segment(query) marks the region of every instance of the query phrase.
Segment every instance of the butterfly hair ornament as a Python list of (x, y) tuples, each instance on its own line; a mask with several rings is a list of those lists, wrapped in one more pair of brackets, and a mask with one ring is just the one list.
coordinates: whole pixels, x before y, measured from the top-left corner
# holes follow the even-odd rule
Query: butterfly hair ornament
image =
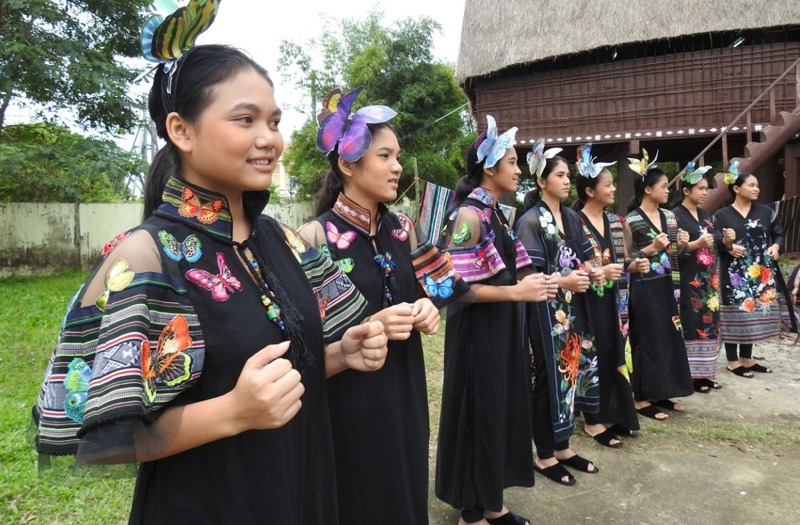
[(587, 178), (596, 178), (605, 168), (616, 164), (616, 161), (608, 163), (606, 162), (595, 162), (596, 158), (591, 156), (591, 151), (592, 143), (590, 142), (579, 147), (577, 151), (577, 168), (580, 175)]
[(337, 151), (339, 156), (350, 162), (356, 162), (366, 153), (372, 142), (372, 134), (367, 124), (377, 124), (386, 122), (398, 114), (394, 110), (384, 105), (371, 105), (363, 107), (351, 114), (353, 104), (359, 93), (363, 90), (365, 86), (360, 86), (345, 95), (338, 87), (332, 91), (323, 99), (322, 110), (317, 117), (318, 121), (317, 146), (323, 153), (328, 154), (338, 147)]
[(691, 160), (687, 165), (683, 174), (681, 177), (681, 180), (691, 185), (697, 184), (711, 168), (711, 166), (702, 166), (695, 169), (695, 164)]
[(507, 150), (516, 144), (515, 136), (518, 129), (517, 127), (512, 127), (498, 137), (498, 133), (495, 119), (491, 115), (487, 115), (487, 129), (485, 134), (481, 134), (476, 142), (478, 163), (485, 161), (484, 168), (492, 168), (505, 154)]
[(739, 160), (734, 160), (730, 162), (730, 163), (727, 171), (724, 176), (724, 180), (725, 184), (729, 185), (733, 185), (736, 181), (740, 175), (739, 170)]
[(655, 166), (659, 152), (658, 150), (652, 162), (649, 161), (649, 156), (646, 150), (642, 148), (642, 159), (634, 158), (628, 158), (629, 163), (629, 168), (644, 178), (649, 170)]
[(162, 85), (163, 97), (166, 112), (169, 113), (175, 110), (175, 95), (182, 60), (194, 46), (197, 37), (209, 27), (214, 20), (221, 0), (191, 0), (182, 8), (173, 0), (155, 0), (156, 9), (172, 13), (165, 17), (160, 14), (151, 15), (142, 29), (141, 38), (141, 50), (144, 58), (157, 64), (134, 79), (134, 84), (161, 66), (164, 74)]
[(531, 152), (527, 153), (527, 162), (531, 174), (537, 178), (541, 177), (545, 167), (547, 160), (552, 158), (562, 151), (562, 148), (550, 148), (544, 151), (544, 143), (545, 139), (539, 137), (535, 142)]

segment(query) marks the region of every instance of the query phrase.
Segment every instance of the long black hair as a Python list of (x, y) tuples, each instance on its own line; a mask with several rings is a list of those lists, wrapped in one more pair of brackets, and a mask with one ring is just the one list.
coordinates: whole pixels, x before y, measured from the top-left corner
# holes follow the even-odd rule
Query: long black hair
[[(343, 176), (338, 163), (340, 157), (337, 146), (327, 156), (329, 167), (328, 171), (324, 174), (320, 188), (315, 196), (315, 207), (314, 216), (318, 217), (332, 208), (344, 186), (343, 183)], [(373, 137), (378, 129), (388, 129), (395, 133), (394, 128), (388, 121), (383, 123), (371, 124), (367, 125)], [(356, 163), (361, 162), (360, 158)]]
[[(533, 183), (533, 188), (529, 191), (528, 191), (523, 199), (523, 204), (526, 211), (532, 207), (537, 202), (541, 199), (541, 189), (538, 185), (536, 175), (532, 173), (531, 176), (534, 178)], [(561, 162), (565, 163), (569, 171), (569, 165), (564, 157), (556, 155), (546, 160), (545, 166), (540, 178), (544, 181), (552, 173), (557, 165)]]
[(460, 206), (463, 201), (468, 197), (473, 190), (480, 186), (483, 178), (484, 166), (484, 162), (479, 162), (477, 152), (479, 141), (477, 140), (468, 148), (466, 156), (467, 160), (466, 167), (467, 173), (459, 179), (454, 190), (454, 198), (452, 203), (446, 214), (447, 217)]
[[(251, 69), (263, 76), (272, 87), (273, 84), (266, 70), (238, 49), (222, 45), (204, 45), (194, 47), (176, 61), (172, 66), (174, 73), (170, 76), (164, 73), (162, 66), (156, 69), (154, 81), (149, 94), (148, 107), (151, 118), (155, 124), (157, 135), (168, 143), (157, 153), (150, 167), (144, 189), (144, 204), (143, 219), (148, 218), (162, 202), (162, 195), (167, 181), (172, 174), (180, 173), (181, 163), (177, 148), (170, 140), (166, 127), (166, 120), (169, 113), (177, 112), (183, 120), (191, 123), (197, 121), (201, 114), (212, 101), (213, 87), (244, 70)], [(171, 94), (166, 90), (167, 83), (171, 83)]]
[(726, 203), (728, 205), (732, 204), (736, 198), (736, 193), (733, 188), (736, 187), (741, 187), (745, 182), (747, 178), (754, 175), (750, 173), (739, 173), (735, 180), (732, 184), (728, 184), (728, 188), (730, 196)]
[(628, 212), (633, 211), (641, 205), (646, 188), (654, 185), (661, 177), (665, 176), (665, 174), (658, 166), (648, 169), (644, 177), (637, 175), (634, 180), (634, 195), (630, 200), (628, 204)]
[(595, 177), (587, 177), (580, 174), (576, 177), (576, 185), (577, 197), (572, 206), (575, 211), (579, 211), (585, 206), (587, 199), (586, 189), (595, 189), (599, 183), (602, 174), (605, 172), (611, 173), (607, 168), (603, 168)]
[[(699, 179), (694, 183), (690, 183), (682, 178), (680, 180), (675, 193), (672, 200), (671, 205), (673, 208), (681, 204), (686, 196), (684, 193), (684, 190), (688, 190), (689, 192), (698, 184), (702, 181), (705, 177)], [(711, 188), (713, 183), (713, 179), (707, 179), (709, 184), (709, 188)]]

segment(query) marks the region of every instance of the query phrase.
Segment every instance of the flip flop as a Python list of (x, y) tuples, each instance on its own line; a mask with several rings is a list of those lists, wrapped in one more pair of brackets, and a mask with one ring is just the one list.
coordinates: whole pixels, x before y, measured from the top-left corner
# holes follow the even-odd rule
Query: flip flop
[[(658, 421), (662, 421), (666, 420), (669, 416), (663, 412), (659, 411), (657, 407), (651, 404), (644, 407), (636, 409), (637, 413), (644, 416)], [(664, 418), (659, 418), (655, 416), (662, 414), (668, 416)]]
[[(542, 474), (549, 479), (559, 484), (567, 486), (572, 486), (576, 484), (576, 480), (566, 468), (559, 462), (549, 467), (544, 468), (540, 467), (534, 463), (534, 470)], [(562, 481), (564, 477), (569, 477), (567, 482)]]
[[(559, 463), (566, 465), (586, 473), (594, 474), (599, 472), (599, 468), (592, 462), (576, 454), (575, 455), (563, 460), (559, 459)], [(595, 470), (588, 470), (590, 464)]]
[(773, 373), (772, 369), (765, 367), (762, 365), (758, 363), (757, 363), (753, 365), (745, 368), (753, 372), (764, 373)]
[[(622, 443), (614, 433), (611, 430), (607, 429), (602, 432), (595, 435), (587, 434), (591, 437), (598, 443), (604, 446), (611, 448), (617, 449), (622, 447)], [(614, 440), (618, 441), (615, 443), (610, 443)]]
[(733, 369), (726, 367), (728, 371), (738, 376), (746, 378), (753, 378), (754, 374), (748, 368), (743, 365), (741, 365)]
[(530, 525), (530, 521), (527, 519), (510, 511), (500, 516), (495, 518), (485, 518), (487, 522), (491, 525)]
[(659, 400), (652, 403), (654, 405), (658, 407), (677, 412), (682, 412), (686, 409), (677, 409), (676, 407), (678, 404), (668, 399), (663, 400)]

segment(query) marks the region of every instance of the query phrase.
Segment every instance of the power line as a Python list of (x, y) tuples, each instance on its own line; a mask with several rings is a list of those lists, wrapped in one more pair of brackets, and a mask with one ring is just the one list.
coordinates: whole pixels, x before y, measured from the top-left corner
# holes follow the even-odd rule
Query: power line
[(400, 139), (401, 142), (410, 137), (433, 126), (440, 121), (454, 113), (460, 110), (468, 105), (468, 103), (465, 103), (460, 106), (454, 109), (430, 123), (408, 134)]

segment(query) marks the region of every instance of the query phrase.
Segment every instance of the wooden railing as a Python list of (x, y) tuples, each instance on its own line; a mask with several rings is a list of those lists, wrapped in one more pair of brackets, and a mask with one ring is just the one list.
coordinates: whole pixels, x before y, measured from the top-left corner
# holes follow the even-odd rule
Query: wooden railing
[[(744, 110), (713, 139), (692, 161), (697, 166), (704, 166), (704, 156), (717, 142), (722, 141), (722, 152), (723, 170), (728, 167), (728, 150), (727, 131), (737, 125), (743, 117), (746, 117), (746, 143), (752, 142), (752, 127), (751, 112), (753, 108), (767, 96), (769, 96), (769, 106), (770, 124), (775, 124), (777, 114), (775, 88), (794, 68), (796, 77), (796, 104), (800, 107), (800, 57), (799, 57), (779, 76)], [(670, 185), (676, 184), (685, 171), (685, 167), (670, 181)]]

